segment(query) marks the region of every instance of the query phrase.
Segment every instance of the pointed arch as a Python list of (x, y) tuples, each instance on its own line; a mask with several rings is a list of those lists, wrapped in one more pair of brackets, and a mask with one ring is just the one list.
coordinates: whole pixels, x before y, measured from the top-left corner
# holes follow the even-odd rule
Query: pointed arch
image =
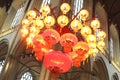
[(8, 40), (6, 39), (2, 39), (0, 42), (0, 58), (6, 57), (4, 56), (7, 54), (9, 46), (8, 44)]
[(105, 63), (101, 57), (100, 57), (94, 62), (93, 67), (92, 71), (93, 70), (92, 72), (96, 75), (93, 77), (92, 78), (92, 79), (99, 80), (109, 80), (108, 71), (106, 66)]

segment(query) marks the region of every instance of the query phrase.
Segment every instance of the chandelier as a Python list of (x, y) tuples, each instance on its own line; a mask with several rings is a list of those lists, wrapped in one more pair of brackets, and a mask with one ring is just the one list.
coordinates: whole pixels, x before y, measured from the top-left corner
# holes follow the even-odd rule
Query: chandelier
[(79, 67), (81, 63), (82, 62), (86, 60), (89, 56), (93, 56), (96, 57), (96, 54), (97, 56), (99, 50), (97, 48), (102, 49), (105, 47), (105, 43), (104, 40), (106, 36), (106, 34), (100, 27), (100, 23), (98, 19), (96, 18), (88, 19), (89, 13), (86, 9), (82, 9), (75, 15), (68, 18), (67, 15), (70, 11), (70, 5), (67, 3), (63, 3), (60, 7), (61, 15), (60, 15), (57, 17), (56, 17), (54, 12), (52, 8), (51, 8), (49, 4), (44, 6), (40, 9), (40, 11), (36, 9), (30, 10), (27, 12), (26, 16), (22, 21), (22, 29), (21, 27), (22, 38), (26, 39), (27, 49), (31, 48), (34, 53), (35, 58), (39, 61), (43, 61), (43, 63), (47, 69), (51, 71), (51, 72), (54, 77), (58, 77), (60, 75), (59, 74), (67, 72), (72, 66)]

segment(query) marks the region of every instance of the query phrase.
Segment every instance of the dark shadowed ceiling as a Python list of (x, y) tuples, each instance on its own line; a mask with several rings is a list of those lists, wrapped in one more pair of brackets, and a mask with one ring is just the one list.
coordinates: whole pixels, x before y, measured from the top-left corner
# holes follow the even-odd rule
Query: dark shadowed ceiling
[(117, 25), (117, 29), (119, 34), (119, 39), (120, 37), (120, 0), (97, 0), (100, 1), (103, 6), (104, 4), (104, 9), (105, 9), (108, 15), (108, 20), (109, 24), (113, 23)]
[(5, 5), (6, 8), (6, 12), (8, 10), (11, 4), (11, 2), (14, 0), (0, 0), (0, 7), (4, 7)]

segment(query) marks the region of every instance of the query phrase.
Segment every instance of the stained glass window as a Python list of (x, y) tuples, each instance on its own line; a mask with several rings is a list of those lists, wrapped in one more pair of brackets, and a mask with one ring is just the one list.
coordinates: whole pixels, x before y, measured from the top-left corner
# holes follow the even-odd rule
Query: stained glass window
[(33, 80), (32, 74), (29, 72), (25, 72), (21, 77), (21, 79), (19, 80)]
[(2, 70), (5, 62), (5, 60), (1, 60), (0, 63), (0, 74)]

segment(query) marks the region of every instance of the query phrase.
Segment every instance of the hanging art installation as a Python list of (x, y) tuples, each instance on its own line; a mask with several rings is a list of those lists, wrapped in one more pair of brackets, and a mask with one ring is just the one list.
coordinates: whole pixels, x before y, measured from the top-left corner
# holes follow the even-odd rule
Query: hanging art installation
[[(44, 6), (40, 9), (40, 11), (36, 9), (30, 10), (27, 12), (26, 16), (22, 21), (22, 29), (21, 27), (22, 38), (26, 41), (27, 47), (27, 49), (32, 48), (33, 53), (34, 51), (35, 58), (39, 61), (43, 61), (43, 63), (47, 69), (51, 71), (51, 75), (54, 77), (60, 77), (58, 76), (62, 73), (64, 73), (70, 70), (72, 66), (79, 67), (81, 63), (81, 62), (85, 61), (88, 57), (92, 55), (92, 56), (96, 57), (96, 54), (97, 56), (99, 49), (97, 48), (102, 49), (105, 47), (105, 43), (104, 40), (106, 36), (106, 33), (100, 27), (100, 23), (98, 19), (96, 18), (88, 19), (89, 13), (86, 9), (82, 9), (73, 17), (67, 17), (68, 12), (69, 14), (70, 9), (70, 5), (67, 3), (63, 3), (60, 7), (61, 13), (62, 14), (57, 17), (53, 13), (52, 9), (49, 4)], [(61, 49), (56, 49), (58, 47)]]

